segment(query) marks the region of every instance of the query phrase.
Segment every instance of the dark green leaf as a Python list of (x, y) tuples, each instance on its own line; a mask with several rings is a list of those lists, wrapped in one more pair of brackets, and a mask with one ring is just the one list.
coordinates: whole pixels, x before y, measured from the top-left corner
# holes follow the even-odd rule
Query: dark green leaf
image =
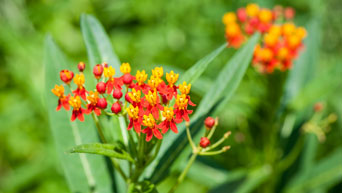
[(134, 161), (128, 153), (121, 148), (113, 144), (106, 144), (98, 143), (94, 143), (92, 144), (85, 144), (74, 147), (69, 151), (72, 153), (86, 153), (102, 155), (119, 159), (125, 159), (131, 162), (135, 162)]

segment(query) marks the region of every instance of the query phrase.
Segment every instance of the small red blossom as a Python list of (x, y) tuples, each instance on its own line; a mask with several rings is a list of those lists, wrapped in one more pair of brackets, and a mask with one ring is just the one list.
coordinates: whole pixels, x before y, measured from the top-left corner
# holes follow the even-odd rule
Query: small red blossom
[(163, 139), (161, 138), (163, 137), (159, 130), (156, 126), (155, 120), (152, 114), (148, 114), (150, 115), (144, 115), (143, 117), (144, 119), (142, 123), (144, 123), (142, 124), (148, 128), (143, 129), (142, 132), (146, 134), (146, 140), (147, 142), (151, 140), (153, 136), (154, 136), (159, 139)]
[(54, 89), (51, 90), (53, 93), (54, 94), (59, 98), (58, 100), (58, 104), (56, 110), (57, 111), (59, 111), (61, 108), (63, 106), (65, 110), (69, 110), (70, 109), (69, 104), (69, 99), (70, 95), (65, 96), (64, 93), (64, 89), (63, 85), (57, 86), (59, 85), (55, 85)]
[(106, 91), (106, 83), (105, 83), (101, 81), (102, 82), (98, 82), (96, 86), (97, 91), (101, 94), (104, 94)]
[(88, 96), (87, 97), (87, 98), (89, 102), (89, 104), (87, 104), (86, 114), (91, 114), (89, 113), (94, 112), (98, 117), (101, 113), (100, 107), (99, 109), (97, 105), (99, 99), (98, 92), (94, 91), (96, 92), (90, 91)]
[(68, 70), (61, 70), (60, 73), (60, 78), (64, 83), (69, 84), (70, 84), (70, 83), (74, 76), (74, 73), (72, 71)]
[(79, 62), (77, 67), (78, 67), (79, 72), (83, 72), (85, 68), (85, 63), (83, 62)]
[(98, 65), (95, 65), (93, 69), (93, 73), (96, 79), (100, 79), (103, 73), (104, 68), (103, 67), (101, 64), (96, 64)]
[(76, 119), (76, 118), (83, 122), (84, 120), (84, 115), (82, 114), (86, 113), (86, 110), (81, 107), (81, 101), (79, 96), (74, 96), (76, 97), (71, 96), (69, 102), (69, 103), (73, 108), (71, 119), (71, 121), (77, 120)]
[(216, 123), (215, 119), (211, 117), (207, 117), (204, 122), (205, 125), (207, 129), (211, 129), (215, 124)]
[(188, 122), (190, 121), (188, 115), (192, 113), (192, 110), (187, 110), (188, 102), (188, 100), (185, 94), (181, 94), (183, 95), (177, 95), (176, 104), (175, 102), (174, 109), (175, 107), (174, 112), (176, 116), (176, 119), (183, 119)]
[(112, 112), (116, 114), (117, 114), (121, 112), (121, 107), (120, 102), (116, 102), (112, 105), (111, 110)]
[(205, 148), (209, 146), (210, 144), (210, 140), (206, 137), (201, 137), (200, 142), (200, 146), (203, 148)]
[(107, 106), (107, 102), (105, 98), (99, 98), (97, 102), (97, 107), (99, 107), (101, 109), (105, 109)]
[(113, 98), (118, 99), (120, 99), (121, 98), (123, 94), (121, 90), (119, 89), (115, 89), (113, 92)]

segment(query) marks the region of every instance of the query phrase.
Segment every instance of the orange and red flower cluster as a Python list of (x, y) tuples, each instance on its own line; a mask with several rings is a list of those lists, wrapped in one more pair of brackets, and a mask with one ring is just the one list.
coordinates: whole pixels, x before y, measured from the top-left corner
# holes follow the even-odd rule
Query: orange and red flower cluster
[(253, 58), (253, 65), (258, 68), (258, 70), (264, 73), (272, 73), (275, 69), (286, 70), (291, 68), (293, 60), (297, 57), (299, 51), (303, 46), (303, 40), (306, 36), (306, 30), (302, 27), (296, 27), (292, 21), (295, 13), (292, 8), (286, 8), (284, 9), (280, 6), (275, 6), (273, 10), (262, 8), (255, 4), (250, 4), (245, 8), (240, 8), (236, 13), (232, 12), (226, 13), (223, 17), (223, 22), (226, 26), (225, 33), (226, 38), (230, 46), (238, 48), (244, 43), (247, 38), (256, 32), (260, 32), (263, 36), (262, 42), (256, 46)]
[[(172, 71), (166, 74), (166, 81), (163, 80), (163, 67), (157, 67), (152, 70), (152, 74), (149, 79), (144, 69), (141, 71), (138, 70), (135, 76), (131, 75), (131, 66), (127, 63), (123, 63), (120, 67), (120, 71), (124, 74), (119, 77), (114, 77), (115, 73), (115, 69), (106, 63), (96, 65), (93, 69), (93, 73), (97, 81), (96, 89), (92, 90), (86, 90), (85, 85), (85, 77), (83, 73), (86, 65), (82, 62), (78, 63), (79, 74), (74, 75), (73, 71), (63, 70), (60, 73), (60, 77), (63, 82), (71, 88), (70, 82), (73, 81), (77, 87), (71, 90), (72, 96), (69, 94), (65, 94), (63, 85), (56, 85), (51, 91), (59, 98), (58, 101), (57, 111), (61, 109), (62, 105), (68, 111), (71, 105), (73, 107), (71, 120), (79, 119), (80, 121), (84, 121), (84, 114), (89, 114), (93, 112), (98, 116), (101, 114), (101, 110), (108, 114), (106, 110), (109, 102), (111, 105), (111, 110), (115, 115), (120, 113), (123, 115), (128, 114), (129, 121), (128, 130), (133, 128), (138, 134), (142, 133), (146, 133), (146, 141), (150, 141), (154, 135), (159, 140), (170, 128), (174, 133), (178, 133), (176, 124), (184, 120), (188, 122), (192, 110), (188, 110), (188, 105), (195, 106), (191, 101), (189, 96), (191, 85), (184, 82), (178, 86), (176, 85), (179, 75)], [(121, 92), (124, 86), (126, 87), (125, 95)], [(125, 102), (123, 107), (121, 100), (124, 95)], [(174, 106), (170, 106), (170, 101), (174, 102)]]

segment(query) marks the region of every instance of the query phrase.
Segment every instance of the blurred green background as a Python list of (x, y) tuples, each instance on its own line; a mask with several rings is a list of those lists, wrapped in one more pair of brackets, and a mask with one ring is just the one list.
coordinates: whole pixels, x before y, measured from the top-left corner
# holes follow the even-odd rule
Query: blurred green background
[[(32, 192), (51, 193), (69, 192), (56, 155), (51, 133), (49, 129), (43, 97), (44, 90), (43, 73), (43, 54), (44, 38), (47, 33), (51, 34), (62, 49), (74, 62), (83, 61), (87, 62), (87, 55), (80, 28), (79, 21), (82, 13), (89, 13), (94, 15), (101, 21), (110, 37), (116, 52), (122, 61), (129, 62), (136, 70), (139, 66), (149, 69), (158, 64), (172, 67), (181, 72), (187, 69), (198, 60), (225, 42), (224, 29), (221, 18), (225, 12), (234, 10), (252, 1), (194, 0), (143, 0), (117, 0), (113, 1), (97, 0), (59, 0), (0, 0), (0, 192)], [(228, 153), (210, 160), (206, 159), (202, 162), (228, 171), (253, 166), (256, 154), (248, 153), (248, 137), (245, 132), (245, 120), (253, 114), (255, 109), (261, 101), (266, 89), (263, 85), (262, 77), (251, 66), (235, 96), (222, 112), (221, 117), (220, 128), (232, 130), (234, 134), (227, 144), (232, 146), (232, 150)], [(257, 1), (261, 6), (272, 7), (277, 4), (294, 7), (297, 12), (297, 24), (304, 25), (311, 19), (317, 20), (318, 26), (319, 44), (316, 69), (311, 78), (314, 79), (324, 72), (334, 71), (335, 66), (342, 66), (342, 5), (340, 0), (314, 0), (274, 1)], [(341, 147), (342, 119), (341, 89), (342, 73), (330, 77), (329, 73), (325, 73), (327, 83), (339, 81), (338, 89), (333, 90), (319, 100), (325, 102), (326, 113), (335, 112), (339, 119), (333, 124), (325, 142), (318, 145), (315, 159), (320, 160)], [(204, 76), (193, 87), (194, 100), (198, 102), (217, 72), (235, 50), (229, 49), (211, 64)], [(200, 166), (196, 174), (196, 167), (177, 192), (207, 192), (209, 187), (201, 182), (201, 172), (207, 172)], [(328, 185), (323, 191), (336, 192), (342, 189), (342, 178)], [(160, 186), (161, 193), (174, 180), (175, 174)], [(285, 185), (291, 177), (291, 172), (283, 176)], [(257, 185), (254, 191), (263, 192)], [(279, 192), (283, 189), (280, 184)]]

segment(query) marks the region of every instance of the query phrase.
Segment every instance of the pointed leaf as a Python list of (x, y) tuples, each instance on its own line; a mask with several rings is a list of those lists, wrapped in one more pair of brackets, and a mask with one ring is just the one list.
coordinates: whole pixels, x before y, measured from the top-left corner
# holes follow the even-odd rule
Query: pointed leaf
[(94, 191), (102, 193), (107, 193), (112, 192), (111, 186), (112, 186), (110, 177), (105, 160), (103, 157), (82, 154), (76, 155), (65, 154), (65, 151), (76, 145), (83, 143), (95, 142), (99, 141), (94, 124), (91, 119), (86, 119), (86, 121), (82, 122), (77, 121), (73, 122), (70, 121), (71, 113), (62, 109), (56, 113), (56, 109), (58, 98), (50, 91), (56, 84), (60, 84), (62, 83), (59, 77), (60, 70), (67, 69), (71, 67), (62, 53), (56, 45), (50, 36), (47, 36), (45, 44), (45, 56), (44, 60), (45, 68), (45, 84), (46, 96), (45, 96), (50, 125), (57, 150), (69, 187), (72, 192), (86, 193)]
[(113, 49), (109, 38), (100, 22), (92, 15), (83, 14), (81, 17), (81, 28), (84, 40), (86, 45), (88, 56), (89, 61), (91, 65), (91, 70), (94, 65), (106, 62), (111, 65), (116, 69), (116, 74), (120, 74), (119, 68), (120, 66), (120, 62)]
[(197, 62), (189, 69), (183, 74), (179, 81), (179, 83), (182, 83), (184, 81), (186, 81), (188, 83), (194, 83), (201, 75), (212, 61), (227, 47), (227, 43), (224, 44)]
[[(238, 51), (236, 53), (231, 60), (229, 60), (220, 73), (211, 88), (201, 101), (194, 116), (192, 116), (191, 121), (190, 128), (192, 136), (195, 137), (198, 132), (203, 125), (203, 122), (206, 116), (213, 112), (222, 101), (225, 100), (225, 95), (229, 99), (233, 94), (241, 81), (244, 74), (251, 60), (254, 50), (254, 48), (259, 39), (260, 34), (255, 34), (246, 44), (245, 46)], [(154, 163), (157, 165), (150, 176), (153, 183), (157, 183), (166, 177), (171, 166), (188, 144), (184, 123), (179, 128), (181, 134), (167, 136), (169, 143), (163, 143), (159, 154)], [(154, 168), (154, 165), (150, 166)], [(149, 168), (151, 172), (153, 170)]]
[(69, 151), (72, 153), (86, 153), (102, 155), (119, 159), (125, 159), (131, 162), (135, 162), (134, 161), (128, 153), (119, 147), (113, 144), (91, 143), (93, 144), (85, 144), (74, 147)]

